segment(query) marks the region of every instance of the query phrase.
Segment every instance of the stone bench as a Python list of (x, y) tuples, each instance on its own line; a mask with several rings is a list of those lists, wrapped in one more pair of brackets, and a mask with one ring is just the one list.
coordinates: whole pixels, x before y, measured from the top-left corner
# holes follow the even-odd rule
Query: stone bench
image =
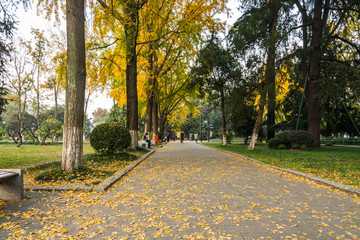
[(23, 196), (24, 189), (23, 184), (23, 170), (21, 169), (0, 169), (0, 199), (3, 200), (22, 200)]
[(150, 142), (141, 142), (141, 145), (142, 147), (147, 149), (150, 148)]

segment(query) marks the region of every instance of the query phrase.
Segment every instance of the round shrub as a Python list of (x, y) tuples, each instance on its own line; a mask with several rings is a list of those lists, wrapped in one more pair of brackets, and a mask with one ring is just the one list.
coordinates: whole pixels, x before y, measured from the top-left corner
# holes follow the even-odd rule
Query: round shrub
[(302, 130), (296, 130), (298, 131), (293, 131), (289, 132), (288, 137), (294, 148), (299, 148), (304, 145), (306, 146), (310, 146), (314, 141), (314, 137), (310, 132)]
[[(276, 149), (281, 149), (285, 148), (286, 149), (290, 149), (292, 144), (288, 138), (289, 132), (291, 131), (284, 131), (279, 133), (278, 133), (275, 138), (269, 140), (268, 143), (269, 148)], [(276, 140), (273, 140), (274, 139)]]
[(279, 139), (276, 137), (271, 139), (266, 143), (268, 143), (268, 147), (272, 149), (278, 149), (281, 144), (282, 144), (280, 140), (281, 139)]
[(290, 149), (292, 145), (292, 144), (288, 137), (290, 132), (291, 131), (285, 131), (278, 133), (276, 136), (276, 138), (280, 141), (282, 145), (284, 145), (286, 149)]
[(131, 137), (129, 131), (124, 127), (116, 123), (104, 123), (96, 126), (90, 134), (90, 143), (93, 148), (98, 152), (109, 155), (113, 154), (117, 151), (121, 151), (129, 147), (131, 142)]

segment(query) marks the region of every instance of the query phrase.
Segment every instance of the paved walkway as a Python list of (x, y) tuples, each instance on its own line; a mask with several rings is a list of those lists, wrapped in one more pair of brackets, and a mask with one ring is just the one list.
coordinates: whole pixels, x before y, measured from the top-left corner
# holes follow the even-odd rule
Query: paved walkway
[(360, 239), (360, 200), (351, 196), (322, 187), (293, 177), (190, 142), (180, 143), (171, 142), (146, 160), (108, 191), (104, 193), (87, 193), (83, 192), (63, 193), (50, 193), (26, 192), (28, 198), (20, 203), (10, 203), (0, 211), (0, 239), (79, 239), (217, 239)]

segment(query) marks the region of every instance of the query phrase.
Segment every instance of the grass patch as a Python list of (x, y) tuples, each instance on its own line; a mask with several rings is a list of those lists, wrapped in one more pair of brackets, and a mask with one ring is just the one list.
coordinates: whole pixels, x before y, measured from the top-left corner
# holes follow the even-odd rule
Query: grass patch
[(128, 150), (128, 151), (108, 156), (94, 153), (95, 154), (90, 154), (84, 155), (82, 167), (75, 169), (73, 173), (68, 173), (61, 171), (61, 162), (54, 162), (25, 169), (24, 180), (25, 185), (36, 186), (73, 186), (80, 185), (95, 186), (107, 178), (113, 175), (147, 152), (146, 150), (137, 150), (139, 151)]
[[(25, 144), (20, 147), (16, 147), (16, 144), (11, 144), (8, 143), (4, 144), (0, 144), (0, 169), (13, 168), (23, 168), (33, 166), (50, 162), (62, 159), (62, 144), (46, 145), (41, 146), (37, 145), (29, 144)], [(83, 147), (83, 154), (95, 153), (91, 146), (89, 142), (84, 142)]]
[(224, 146), (220, 143), (204, 143), (202, 144), (240, 154), (249, 157), (254, 158), (267, 164), (283, 168), (296, 170), (330, 180), (355, 187), (360, 188), (360, 148), (336, 147), (325, 147), (309, 149), (308, 151), (273, 150), (268, 148), (266, 144), (258, 144), (253, 151), (247, 151), (247, 145), (235, 143)]

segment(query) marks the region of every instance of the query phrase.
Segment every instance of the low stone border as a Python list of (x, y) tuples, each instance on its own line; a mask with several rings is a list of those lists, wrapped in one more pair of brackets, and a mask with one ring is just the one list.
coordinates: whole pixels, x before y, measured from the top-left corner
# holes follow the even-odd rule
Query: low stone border
[(113, 176), (105, 180), (94, 188), (93, 187), (93, 191), (97, 191), (102, 192), (100, 191), (105, 191), (110, 187), (117, 181), (120, 179), (130, 171), (143, 161), (149, 156), (155, 152), (155, 150), (151, 150), (151, 151), (147, 153), (138, 159), (138, 160), (127, 167), (121, 170)]
[(347, 193), (353, 195), (360, 197), (360, 190), (350, 186), (342, 184), (332, 181), (324, 179), (308, 174), (300, 172), (293, 170), (282, 168), (270, 165), (255, 159), (244, 156), (243, 155), (227, 151), (208, 146), (202, 144), (202, 146), (204, 146), (212, 149), (218, 151), (222, 152), (239, 157), (241, 158), (258, 164), (274, 169), (284, 172), (307, 179), (320, 184), (324, 186), (327, 186)]
[(114, 183), (120, 179), (139, 164), (143, 161), (149, 156), (155, 152), (155, 150), (152, 150), (140, 157), (138, 160), (131, 164), (127, 167), (121, 170), (114, 175), (106, 179), (98, 185), (96, 187), (82, 186), (66, 186), (52, 187), (30, 186), (24, 187), (24, 190), (29, 191), (96, 191), (100, 192), (105, 191), (111, 187)]

